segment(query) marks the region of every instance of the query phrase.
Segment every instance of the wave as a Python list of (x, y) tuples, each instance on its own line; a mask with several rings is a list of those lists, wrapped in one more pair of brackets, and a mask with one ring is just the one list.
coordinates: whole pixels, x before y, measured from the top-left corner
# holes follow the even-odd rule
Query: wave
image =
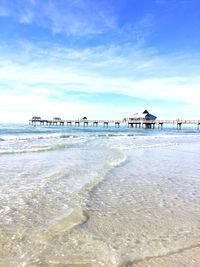
[(118, 148), (116, 151), (120, 152), (120, 156), (119, 158), (106, 163), (103, 167), (101, 171), (99, 172), (97, 176), (96, 176), (83, 187), (82, 188), (79, 193), (80, 196), (84, 196), (88, 194), (90, 192), (96, 187), (106, 178), (107, 174), (115, 168), (121, 166), (121, 165), (126, 163), (127, 159), (127, 157), (123, 152), (122, 154), (122, 150)]
[[(185, 142), (181, 142), (177, 143), (178, 142), (173, 142), (169, 143), (169, 142), (167, 143), (162, 143), (146, 144), (140, 144), (126, 145), (128, 146), (124, 145), (125, 146), (121, 145), (120, 148), (126, 150), (138, 149), (149, 148), (157, 148), (176, 146), (182, 145), (186, 145), (189, 143)], [(200, 144), (200, 142), (191, 142), (188, 144)]]
[(70, 212), (71, 213), (65, 215), (60, 218), (57, 218), (56, 222), (52, 223), (48, 228), (40, 232), (36, 233), (36, 236), (34, 236), (34, 241), (35, 239), (39, 242), (41, 242), (41, 239), (47, 239), (47, 240), (56, 238), (55, 237), (55, 236), (60, 235), (69, 231), (75, 227), (79, 225), (81, 225), (85, 223), (89, 220), (89, 216), (85, 210), (83, 209), (79, 209), (81, 210), (74, 210)]
[(7, 154), (17, 154), (26, 153), (41, 152), (57, 150), (63, 150), (61, 149), (71, 148), (76, 146), (87, 141), (88, 140), (79, 140), (79, 141), (72, 143), (65, 144), (47, 145), (31, 147), (20, 148), (15, 149), (9, 148), (11, 149), (0, 149), (0, 155)]
[(127, 132), (115, 133), (102, 133), (96, 132), (96, 133), (88, 135), (90, 137), (108, 138), (116, 138), (139, 139), (155, 139), (173, 138), (196, 137), (200, 137), (200, 132), (181, 133), (173, 133), (169, 132), (157, 133), (150, 132), (152, 133), (133, 133)]
[(59, 137), (61, 138), (65, 138), (63, 139), (68, 138), (75, 138), (77, 136), (72, 135), (68, 135), (64, 134)]
[(14, 149), (0, 150), (0, 154), (2, 155), (3, 154), (18, 154), (22, 153), (39, 152), (48, 151), (53, 150), (65, 148), (66, 146), (59, 145), (57, 146), (52, 147), (50, 146), (45, 146), (30, 148), (18, 149)]
[(54, 133), (56, 134), (51, 134), (35, 135), (13, 135), (15, 136), (9, 135), (5, 136), (2, 138), (0, 138), (0, 141), (24, 141), (35, 140), (48, 139), (52, 139), (69, 138), (76, 138), (79, 136), (73, 135), (69, 135)]
[(200, 131), (196, 130), (197, 131), (171, 131), (167, 130), (159, 131), (155, 130), (151, 131), (132, 131), (125, 129), (121, 129), (115, 130), (111, 129), (102, 131), (102, 129), (93, 129), (89, 131), (84, 129), (74, 129), (73, 132), (53, 131), (35, 131), (13, 132), (8, 130), (3, 133), (0, 133), (0, 141), (24, 141), (42, 139), (57, 139), (62, 138), (60, 139), (74, 138), (86, 136), (88, 137), (117, 138), (121, 137), (122, 138), (154, 138), (181, 137), (200, 136)]

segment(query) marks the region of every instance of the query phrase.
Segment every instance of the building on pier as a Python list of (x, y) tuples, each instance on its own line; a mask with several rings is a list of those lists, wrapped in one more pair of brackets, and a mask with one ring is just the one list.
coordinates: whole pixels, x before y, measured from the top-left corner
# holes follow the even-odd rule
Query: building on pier
[(41, 117), (37, 116), (33, 116), (32, 119), (34, 121), (40, 121), (41, 119)]
[(157, 117), (156, 116), (151, 114), (146, 110), (144, 112), (140, 113), (134, 113), (132, 117), (128, 119), (133, 120), (141, 120), (139, 121), (146, 120), (152, 121), (156, 120)]

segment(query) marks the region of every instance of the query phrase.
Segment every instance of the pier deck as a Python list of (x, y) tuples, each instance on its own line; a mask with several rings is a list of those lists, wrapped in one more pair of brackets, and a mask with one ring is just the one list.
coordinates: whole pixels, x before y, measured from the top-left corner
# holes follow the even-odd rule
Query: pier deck
[(95, 127), (100, 126), (108, 127), (110, 125), (117, 127), (121, 127), (119, 126), (122, 125), (132, 128), (134, 127), (137, 128), (142, 128), (140, 127), (147, 128), (155, 128), (157, 125), (157, 128), (163, 128), (164, 125), (172, 125), (178, 128), (179, 129), (181, 129), (182, 125), (196, 125), (197, 129), (199, 129), (200, 124), (200, 120), (179, 120), (181, 119), (173, 120), (144, 120), (146, 119), (138, 120), (131, 119), (115, 120), (88, 120), (84, 119), (72, 120), (56, 120), (36, 119), (31, 119), (30, 121), (29, 119), (29, 124), (36, 126), (37, 125), (58, 126), (65, 126), (63, 125), (70, 126), (91, 126)]

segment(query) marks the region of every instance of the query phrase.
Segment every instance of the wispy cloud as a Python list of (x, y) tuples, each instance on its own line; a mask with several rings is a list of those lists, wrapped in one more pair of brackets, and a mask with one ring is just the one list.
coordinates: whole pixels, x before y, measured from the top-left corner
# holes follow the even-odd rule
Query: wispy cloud
[(45, 8), (46, 10), (46, 15), (54, 32), (64, 32), (72, 35), (81, 36), (91, 34), (101, 34), (110, 29), (115, 28), (116, 24), (116, 19), (114, 15), (110, 11), (106, 10), (104, 1), (99, 5), (95, 0), (95, 4), (92, 0), (80, 1), (67, 1), (68, 4), (64, 1), (57, 2), (50, 0)]
[[(154, 24), (155, 24), (155, 19), (153, 15), (149, 13), (150, 14), (147, 14), (142, 18), (133, 24), (131, 24), (127, 30), (130, 31), (130, 35), (127, 34), (127, 36), (131, 36), (132, 38), (132, 40), (136, 41), (140, 43), (144, 43), (144, 42), (148, 36), (149, 37), (152, 33)], [(131, 40), (131, 38), (129, 39)]]
[[(200, 80), (198, 74), (200, 67), (197, 61), (195, 66), (194, 61), (189, 57), (174, 54), (170, 57), (164, 57), (151, 50), (137, 49), (133, 52), (128, 46), (122, 49), (112, 46), (105, 51), (105, 47), (78, 50), (54, 47), (49, 48), (45, 55), (41, 54), (41, 50), (29, 45), (28, 49), (34, 49), (34, 53), (38, 53), (38, 59), (35, 54), (34, 61), (32, 58), (23, 65), (19, 62), (8, 61), (4, 60), (0, 66), (0, 77), (1, 81), (11, 85), (15, 93), (20, 87), (20, 93), (24, 95), (24, 90), (36, 96), (40, 90), (47, 96), (65, 95), (70, 91), (75, 91), (89, 93), (117, 93), (129, 96), (136, 97), (146, 100), (159, 100), (164, 101), (168, 100), (193, 104), (198, 104), (200, 95), (199, 88)], [(32, 54), (30, 50), (28, 54)]]
[(136, 43), (145, 41), (143, 40), (151, 33), (155, 21), (153, 15), (150, 13), (144, 14), (144, 16), (138, 19), (136, 19), (126, 25), (120, 25), (119, 16), (119, 10), (114, 6), (114, 1), (110, 1), (103, 0), (99, 1), (95, 0), (62, 0), (58, 1), (52, 0), (43, 1), (29, 0), (9, 0), (11, 1), (0, 0), (0, 16), (13, 17), (18, 23), (27, 24), (33, 24), (44, 29), (48, 29), (51, 33), (64, 35), (68, 37), (75, 38), (98, 36), (106, 35), (106, 39), (112, 40), (117, 43), (132, 42)]
[(71, 0), (62, 0), (58, 1), (52, 0), (48, 0), (44, 2), (33, 0), (25, 0), (19, 1), (15, 0), (7, 1), (1, 0), (0, 7), (0, 16), (10, 16), (16, 19), (21, 23), (26, 23), (28, 24), (32, 22), (36, 24), (45, 28), (49, 28), (54, 33), (64, 33), (68, 35), (82, 36), (86, 35), (97, 34), (101, 34), (107, 31), (116, 27), (117, 23), (116, 18), (110, 6), (108, 10), (106, 1), (101, 1), (101, 3), (98, 1), (87, 0), (83, 1)]

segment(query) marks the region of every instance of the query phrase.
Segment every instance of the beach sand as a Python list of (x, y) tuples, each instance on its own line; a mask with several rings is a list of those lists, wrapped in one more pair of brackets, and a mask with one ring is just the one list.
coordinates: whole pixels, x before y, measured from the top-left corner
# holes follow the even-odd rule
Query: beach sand
[[(154, 135), (152, 130), (151, 135), (134, 137), (126, 135), (115, 136), (111, 135), (83, 136), (79, 133), (77, 137), (68, 138), (59, 137), (26, 139), (22, 141), (5, 141), (2, 146), (5, 151), (0, 158), (0, 173), (1, 180), (0, 195), (2, 209), (0, 215), (0, 267), (152, 267), (200, 267), (200, 172), (200, 142), (199, 135), (177, 135), (160, 134)], [(30, 142), (40, 150), (36, 152), (24, 151)], [(53, 143), (51, 150), (41, 152), (41, 148), (45, 148)], [(8, 149), (14, 152), (9, 154)]]
[(133, 264), (132, 267), (199, 267), (200, 265), (200, 245), (199, 247), (191, 248), (186, 249), (178, 252), (172, 253), (169, 255), (152, 258), (141, 261)]

